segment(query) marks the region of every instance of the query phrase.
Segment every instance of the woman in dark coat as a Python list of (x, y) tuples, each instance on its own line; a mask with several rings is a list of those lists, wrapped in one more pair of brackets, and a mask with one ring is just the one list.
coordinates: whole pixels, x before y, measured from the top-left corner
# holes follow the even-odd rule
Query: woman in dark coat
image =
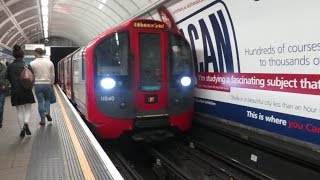
[[(19, 126), (20, 126), (21, 130), (20, 137), (24, 137), (26, 133), (27, 135), (31, 135), (30, 128), (29, 130), (28, 124), (30, 120), (31, 116), (31, 104), (36, 102), (33, 94), (32, 89), (25, 89), (22, 85), (20, 81), (20, 77), (25, 65), (26, 65), (24, 61), (23, 62), (24, 53), (22, 49), (19, 45), (15, 45), (13, 49), (13, 55), (16, 59), (10, 64), (9, 65), (7, 71), (7, 79), (10, 81), (11, 85), (11, 100), (12, 106), (16, 106)], [(27, 68), (33, 72), (32, 67), (29, 64)]]

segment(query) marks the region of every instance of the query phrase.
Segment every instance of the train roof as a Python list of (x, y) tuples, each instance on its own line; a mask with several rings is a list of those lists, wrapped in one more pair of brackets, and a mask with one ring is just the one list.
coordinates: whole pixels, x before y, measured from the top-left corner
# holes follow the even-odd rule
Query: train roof
[(86, 45), (79, 48), (70, 54), (63, 58), (63, 59), (68, 58), (72, 56), (80, 50), (80, 51), (85, 49), (88, 47), (90, 47), (95, 44), (101, 39), (115, 32), (124, 30), (128, 30), (133, 28), (150, 29), (167, 30), (181, 35), (180, 33), (167, 27), (167, 25), (162, 21), (150, 19), (137, 18), (128, 21), (122, 24), (109, 29), (104, 32), (98, 36), (96, 38)]

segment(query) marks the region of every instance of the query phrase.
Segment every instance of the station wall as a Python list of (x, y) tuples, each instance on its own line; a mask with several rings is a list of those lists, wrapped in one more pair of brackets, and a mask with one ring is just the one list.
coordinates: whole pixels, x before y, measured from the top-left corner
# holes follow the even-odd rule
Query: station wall
[(244, 1), (222, 0), (184, 0), (182, 1), (170, 1), (158, 10), (150, 12), (145, 17), (162, 20), (168, 23), (173, 28), (178, 28), (190, 42), (194, 56), (195, 75), (197, 80), (196, 97), (196, 111), (225, 119), (299, 140), (320, 145), (320, 37), (319, 33), (320, 27), (318, 22), (320, 1), (311, 0), (307, 3), (303, 1), (278, 0), (258, 1), (248, 0)]

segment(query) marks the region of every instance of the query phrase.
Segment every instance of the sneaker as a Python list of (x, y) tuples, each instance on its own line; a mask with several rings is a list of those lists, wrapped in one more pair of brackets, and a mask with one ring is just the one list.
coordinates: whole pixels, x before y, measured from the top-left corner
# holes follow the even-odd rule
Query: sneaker
[(31, 135), (31, 132), (28, 126), (28, 124), (25, 124), (24, 127), (25, 132), (27, 135)]
[(24, 137), (25, 136), (25, 132), (24, 127), (22, 131), (21, 129), (20, 137)]
[(48, 121), (51, 122), (52, 120), (51, 116), (48, 114), (46, 116)]
[(43, 120), (45, 119), (41, 120), (39, 124), (41, 125), (45, 125), (45, 120)]
[(0, 128), (2, 128), (2, 124), (0, 124)]

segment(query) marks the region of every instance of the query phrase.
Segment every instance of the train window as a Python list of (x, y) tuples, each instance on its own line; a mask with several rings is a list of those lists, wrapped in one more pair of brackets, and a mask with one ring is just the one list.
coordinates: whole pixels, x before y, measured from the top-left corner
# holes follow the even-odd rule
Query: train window
[(170, 74), (173, 76), (178, 76), (191, 75), (192, 73), (192, 57), (191, 50), (188, 43), (184, 38), (177, 35), (171, 34), (170, 34), (169, 38), (170, 42), (169, 51), (169, 56)]
[(140, 44), (140, 73), (141, 89), (144, 91), (157, 91), (161, 89), (161, 53), (160, 34), (142, 33), (139, 34)]
[(95, 50), (94, 55), (97, 76), (116, 75), (128, 75), (129, 44), (129, 34), (127, 31), (125, 32), (114, 33), (105, 39), (99, 44), (97, 46)]
[(75, 75), (79, 75), (79, 63), (77, 59), (76, 59), (74, 60), (73, 61), (73, 70)]

